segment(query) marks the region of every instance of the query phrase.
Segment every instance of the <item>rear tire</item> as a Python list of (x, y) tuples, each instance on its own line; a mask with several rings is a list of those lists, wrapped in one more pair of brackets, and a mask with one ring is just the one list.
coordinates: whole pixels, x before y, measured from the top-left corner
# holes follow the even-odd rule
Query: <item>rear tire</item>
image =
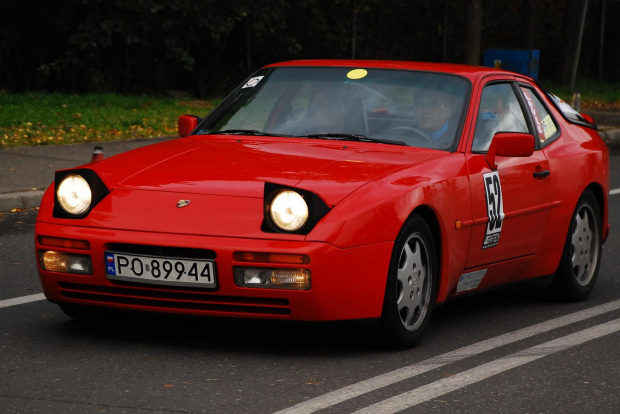
[(565, 300), (577, 301), (585, 299), (593, 288), (597, 278), (602, 250), (602, 222), (599, 204), (592, 191), (586, 190), (579, 199), (570, 224), (562, 256), (552, 284), (549, 288), (552, 293)]
[(379, 326), (380, 339), (388, 346), (401, 349), (413, 347), (419, 342), (428, 324), (435, 306), (438, 281), (438, 263), (435, 242), (432, 232), (427, 222), (419, 216), (414, 215), (405, 223), (398, 236), (395, 243), (390, 263), (382, 313)]

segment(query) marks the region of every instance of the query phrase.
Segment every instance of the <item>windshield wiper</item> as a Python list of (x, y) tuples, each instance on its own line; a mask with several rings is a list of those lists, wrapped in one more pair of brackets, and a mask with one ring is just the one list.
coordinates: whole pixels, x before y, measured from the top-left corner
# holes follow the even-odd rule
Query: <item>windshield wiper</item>
[(205, 134), (210, 135), (218, 134), (223, 135), (239, 135), (260, 136), (266, 136), (285, 137), (290, 135), (277, 134), (259, 131), (259, 130), (234, 129), (233, 129), (227, 129), (229, 130), (214, 131), (210, 131)]
[(367, 142), (373, 142), (394, 145), (401, 145), (406, 146), (407, 144), (402, 141), (387, 140), (376, 138), (372, 138), (359, 134), (332, 133), (327, 133), (325, 134), (312, 134), (300, 136), (301, 137), (323, 139), (346, 140), (352, 141)]
[[(387, 140), (376, 138), (371, 138), (361, 134), (331, 133), (327, 133), (323, 134), (314, 134), (295, 136), (297, 138), (311, 138), (322, 139), (343, 140), (363, 142), (371, 142), (395, 145), (408, 146), (405, 142), (401, 141)], [(226, 129), (228, 130), (214, 131), (210, 131), (205, 134), (210, 135), (218, 134), (225, 135), (238, 135), (261, 136), (288, 137), (292, 135), (279, 134), (264, 132), (258, 130), (234, 129)]]

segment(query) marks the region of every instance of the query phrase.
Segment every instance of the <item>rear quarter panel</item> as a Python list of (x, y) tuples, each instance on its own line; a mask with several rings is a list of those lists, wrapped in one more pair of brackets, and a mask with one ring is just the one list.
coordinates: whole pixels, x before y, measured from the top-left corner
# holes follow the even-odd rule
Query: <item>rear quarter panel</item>
[[(594, 129), (571, 124), (567, 122), (558, 114), (553, 113), (560, 125), (562, 133), (558, 139), (547, 146), (543, 150), (549, 161), (550, 170), (553, 175), (555, 187), (555, 198), (561, 202), (560, 206), (553, 211), (546, 228), (543, 242), (538, 252), (538, 263), (533, 262), (531, 267), (538, 266), (538, 272), (544, 268), (552, 270), (544, 273), (553, 273), (559, 263), (573, 213), (579, 199), (586, 189), (592, 190), (600, 201), (603, 235), (604, 239), (608, 221), (609, 159), (608, 148)], [(527, 273), (536, 272), (534, 268)]]

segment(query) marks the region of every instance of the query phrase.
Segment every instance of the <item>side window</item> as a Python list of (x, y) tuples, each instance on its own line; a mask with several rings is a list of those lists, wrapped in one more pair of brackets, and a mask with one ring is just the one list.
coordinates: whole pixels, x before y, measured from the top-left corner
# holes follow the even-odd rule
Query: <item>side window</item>
[(515, 132), (528, 133), (527, 124), (521, 107), (512, 87), (508, 82), (501, 84), (492, 84), (485, 87), (482, 93), (472, 148), (472, 152), (487, 152), (494, 135), (499, 132)]
[(556, 137), (559, 136), (559, 130), (557, 125), (536, 94), (529, 88), (521, 86), (521, 88), (534, 122), (539, 139), (542, 145)]

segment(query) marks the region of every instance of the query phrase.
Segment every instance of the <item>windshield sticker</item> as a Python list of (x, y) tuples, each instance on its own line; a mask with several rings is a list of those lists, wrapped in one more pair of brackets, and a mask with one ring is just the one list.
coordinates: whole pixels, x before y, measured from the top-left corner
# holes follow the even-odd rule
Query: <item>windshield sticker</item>
[(349, 71), (347, 74), (347, 78), (354, 80), (361, 79), (367, 76), (368, 72), (364, 69), (356, 69)]
[(497, 246), (502, 228), (504, 217), (503, 202), (499, 174), (496, 170), (489, 173), (483, 174), (483, 179), (486, 196), (488, 221), (482, 249), (485, 249)]
[(257, 77), (252, 78), (241, 88), (250, 88), (255, 86), (261, 81), (264, 76), (259, 76)]
[(478, 288), (479, 285), (486, 273), (488, 269), (479, 270), (471, 273), (462, 274), (459, 280), (457, 287), (457, 293), (474, 289)]
[(557, 129), (550, 115), (548, 115), (543, 119), (542, 124), (544, 132), (544, 138), (541, 138), (541, 141), (545, 142), (544, 141), (554, 135), (557, 131)]

